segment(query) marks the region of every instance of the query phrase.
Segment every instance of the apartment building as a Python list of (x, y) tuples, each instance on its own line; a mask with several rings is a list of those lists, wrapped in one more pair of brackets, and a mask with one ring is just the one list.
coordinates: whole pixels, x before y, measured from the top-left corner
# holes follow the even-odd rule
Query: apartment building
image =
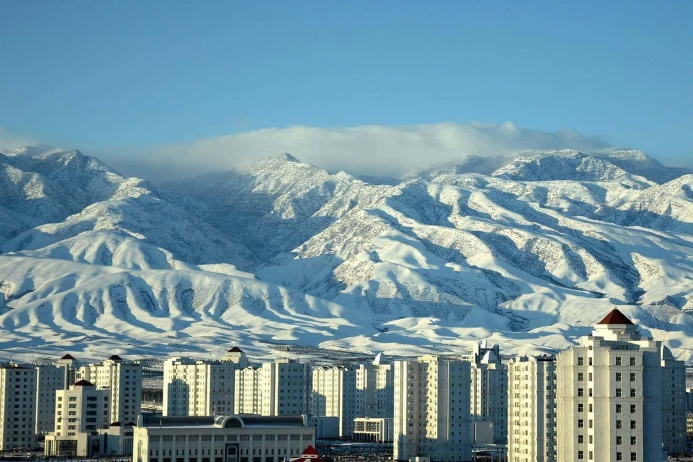
[(356, 409), (356, 371), (342, 366), (321, 366), (313, 369), (312, 374), (311, 409), (311, 415), (315, 417), (336, 417), (340, 420), (338, 433), (340, 437), (351, 437), (354, 432), (354, 420), (357, 416)]
[(124, 360), (115, 354), (100, 364), (91, 364), (79, 368), (76, 375), (76, 381), (84, 380), (93, 384), (100, 390), (106, 389), (110, 391), (110, 412), (109, 419), (111, 423), (119, 422), (124, 425), (135, 422), (141, 410), (142, 380), (142, 368), (139, 364)]
[(357, 417), (387, 418), (391, 419), (394, 414), (394, 394), (393, 381), (394, 367), (392, 363), (383, 353), (379, 353), (374, 359), (372, 363), (364, 364), (360, 364), (355, 370), (356, 378), (356, 396), (355, 400), (356, 412)]
[(434, 460), (457, 461), (471, 461), (472, 435), (470, 416), (470, 387), (471, 381), (470, 362), (451, 358), (427, 355), (414, 360), (394, 362), (394, 448), (393, 459), (398, 460), (408, 460), (414, 457), (429, 457)]
[(33, 449), (36, 445), (35, 427), (36, 385), (36, 370), (33, 366), (10, 363), (0, 365), (0, 451), (6, 451), (16, 449)]
[(163, 416), (206, 416), (218, 414), (226, 415), (234, 412), (235, 372), (239, 364), (231, 361), (214, 361), (175, 357), (167, 360), (164, 365), (163, 390)]
[(46, 435), (45, 442), (45, 456), (87, 456), (90, 451), (90, 435), (97, 434), (98, 430), (107, 428), (110, 416), (110, 390), (106, 389), (98, 390), (95, 385), (85, 380), (79, 380), (67, 390), (56, 390), (55, 431)]
[(46, 364), (36, 366), (37, 381), (36, 402), (35, 433), (38, 435), (44, 435), (55, 430), (56, 391), (69, 389), (69, 387), (75, 383), (76, 365), (76, 359), (67, 353), (58, 360), (56, 364)]
[(508, 462), (556, 462), (556, 357), (551, 355), (540, 356), (518, 357), (510, 360), (508, 364), (508, 386), (509, 390), (508, 405)]
[(485, 340), (474, 345), (472, 354), (466, 357), (471, 364), (470, 411), (472, 420), (492, 422), (493, 426), (493, 442), (497, 444), (507, 444), (507, 404), (508, 400), (507, 375), (507, 368), (501, 361), (499, 345), (489, 346)]
[(557, 458), (558, 462), (589, 461), (658, 461), (666, 459), (666, 453), (677, 454), (683, 451), (685, 444), (685, 371), (683, 363), (674, 359), (669, 349), (651, 338), (642, 336), (631, 320), (615, 308), (596, 325), (592, 335), (581, 337), (579, 345), (557, 354)]
[(234, 413), (241, 414), (255, 414), (269, 416), (307, 414), (309, 409), (311, 382), (310, 378), (311, 370), (308, 364), (291, 359), (278, 359), (271, 363), (265, 363), (259, 368), (248, 367), (236, 371), (235, 382), (235, 400)]

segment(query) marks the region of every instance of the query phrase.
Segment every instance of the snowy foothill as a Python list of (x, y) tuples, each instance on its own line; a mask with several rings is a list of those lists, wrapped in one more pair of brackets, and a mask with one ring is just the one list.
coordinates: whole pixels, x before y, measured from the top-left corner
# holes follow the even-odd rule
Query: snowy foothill
[(77, 353), (86, 358), (116, 353), (137, 357), (159, 356), (178, 353), (202, 356), (214, 355), (230, 344), (250, 345), (257, 358), (274, 355), (279, 345), (300, 346), (316, 351), (348, 351), (356, 355), (384, 351), (398, 356), (433, 351), (457, 352), (484, 338), (501, 345), (507, 354), (555, 351), (570, 345), (615, 306), (672, 349), (681, 360), (693, 361), (693, 181), (693, 175), (666, 167), (635, 150), (519, 152), (515, 158), (470, 158), (417, 170), (397, 181), (371, 183), (343, 172), (330, 173), (285, 153), (227, 171), (158, 186), (141, 179), (125, 178), (90, 155), (38, 146), (0, 154), (0, 354), (4, 359)]

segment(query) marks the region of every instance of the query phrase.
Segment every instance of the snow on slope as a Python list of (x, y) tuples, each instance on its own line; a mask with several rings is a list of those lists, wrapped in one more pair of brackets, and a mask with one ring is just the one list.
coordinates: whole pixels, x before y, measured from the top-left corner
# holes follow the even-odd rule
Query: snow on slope
[[(365, 183), (345, 173), (332, 174), (284, 154), (248, 165), (156, 189), (141, 180), (115, 177), (88, 162), (68, 161), (75, 157), (39, 147), (20, 152), (6, 165), (18, 170), (10, 183), (16, 202), (0, 203), (4, 224), (0, 236), (13, 237), (3, 244), (0, 261), (0, 327), (6, 335), (4, 346), (17, 355), (46, 348), (91, 352), (105, 348), (138, 355), (182, 351), (205, 352), (234, 340), (264, 351), (277, 342), (354, 351), (421, 352), (433, 345), (453, 351), (484, 337), (502, 343), (505, 351), (527, 352), (565, 347), (615, 305), (672, 346), (682, 359), (692, 359), (693, 261), (690, 175), (659, 185), (642, 173), (646, 164), (661, 178), (672, 173), (637, 151), (580, 152), (560, 151), (524, 153), (510, 161), (474, 159), (420, 171), (419, 176), (395, 185)], [(38, 197), (61, 204), (71, 214), (52, 222), (29, 205)], [(74, 187), (54, 170), (72, 162), (86, 172)], [(58, 190), (74, 190), (72, 203), (61, 201)], [(107, 186), (91, 187), (94, 170), (97, 178), (110, 178)], [(25, 194), (27, 184), (40, 184), (39, 193)], [(32, 228), (15, 235), (23, 225)]]

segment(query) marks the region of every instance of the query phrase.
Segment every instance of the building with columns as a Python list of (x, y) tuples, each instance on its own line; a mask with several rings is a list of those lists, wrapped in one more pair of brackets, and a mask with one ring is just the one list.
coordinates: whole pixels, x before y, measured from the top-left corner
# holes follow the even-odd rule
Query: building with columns
[(309, 425), (306, 416), (260, 416), (242, 415), (196, 417), (162, 417), (150, 415), (144, 415), (139, 418), (133, 434), (133, 462), (163, 462), (168, 460), (182, 462), (205, 461), (239, 462), (243, 461), (280, 462), (300, 457), (304, 449), (315, 444), (315, 429)]
[(556, 362), (557, 386), (557, 461), (562, 462), (589, 461), (660, 461), (666, 459), (666, 453), (677, 454), (684, 451), (686, 426), (685, 411), (685, 368), (683, 362), (676, 361), (669, 349), (651, 338), (643, 336), (631, 320), (615, 308), (596, 325), (592, 335), (580, 337), (580, 345), (558, 353)]

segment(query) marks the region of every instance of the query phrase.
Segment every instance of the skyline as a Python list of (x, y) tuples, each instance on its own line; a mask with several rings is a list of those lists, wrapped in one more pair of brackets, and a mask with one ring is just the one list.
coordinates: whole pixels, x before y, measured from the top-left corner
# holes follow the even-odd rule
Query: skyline
[[(474, 120), (501, 127), (508, 123), (526, 130), (554, 134), (567, 130), (608, 145), (639, 149), (668, 165), (692, 166), (693, 136), (686, 129), (693, 121), (690, 89), (692, 32), (685, 25), (693, 6), (683, 1), (665, 5), (635, 5), (623, 2), (558, 6), (542, 2), (530, 6), (509, 4), (481, 5), (439, 3), (432, 9), (409, 1), (393, 5), (352, 4), (350, 8), (332, 3), (307, 2), (297, 6), (271, 2), (256, 4), (201, 3), (195, 9), (180, 1), (164, 5), (129, 2), (97, 6), (87, 3), (7, 2), (0, 7), (6, 20), (0, 30), (1, 99), (5, 109), (0, 115), (0, 144), (23, 140), (72, 149), (130, 164), (172, 152), (194, 153), (185, 148), (269, 129), (295, 133), (298, 127), (335, 134), (371, 126), (387, 132), (424, 126), (475, 126)], [(303, 160), (306, 156), (299, 147), (315, 140), (288, 138), (294, 141), (264, 157), (288, 150)], [(319, 141), (327, 157), (343, 156), (341, 150)], [(248, 154), (223, 150), (230, 166)], [(365, 159), (393, 148), (366, 146)]]

